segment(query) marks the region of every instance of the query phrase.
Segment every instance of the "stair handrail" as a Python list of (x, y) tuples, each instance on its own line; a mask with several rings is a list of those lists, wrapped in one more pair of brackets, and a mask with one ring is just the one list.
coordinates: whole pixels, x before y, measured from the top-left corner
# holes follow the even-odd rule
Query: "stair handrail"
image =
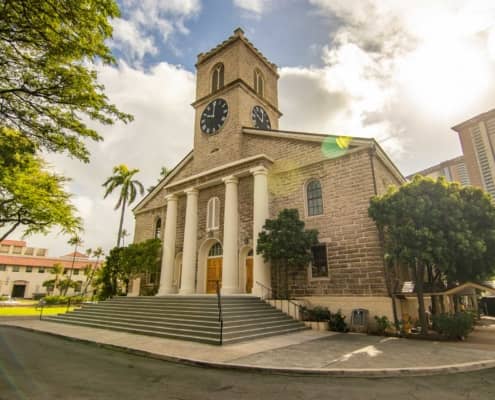
[[(299, 320), (301, 319), (301, 305), (293, 301), (287, 297), (286, 299), (281, 298), (273, 296), (273, 289), (264, 285), (260, 282), (256, 281), (255, 283), (260, 287), (261, 291), (261, 296), (260, 296), (263, 301), (267, 302), (267, 300), (275, 300), (275, 308), (277, 305), (277, 300), (280, 300), (280, 309), (283, 311), (282, 301), (286, 301), (294, 307), (294, 319)], [(289, 306), (287, 308), (287, 312), (290, 316)], [(265, 293), (268, 295), (265, 297)]]
[(223, 317), (221, 300), (221, 296), (220, 283), (217, 279), (216, 284), (217, 301), (218, 307), (218, 317), (220, 325), (220, 339), (219, 344), (222, 345), (223, 343)]

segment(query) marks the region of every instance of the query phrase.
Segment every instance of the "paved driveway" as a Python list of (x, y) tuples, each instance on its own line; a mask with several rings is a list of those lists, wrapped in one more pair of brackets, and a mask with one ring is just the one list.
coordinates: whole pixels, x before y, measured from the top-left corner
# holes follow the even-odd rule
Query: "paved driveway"
[(406, 400), (419, 399), (452, 400), (464, 399), (495, 400), (495, 370), (444, 376), (373, 379), (272, 375), (193, 367), (160, 361), (109, 350), (91, 345), (8, 327), (0, 327), (0, 400), (89, 399), (93, 400), (180, 399), (193, 400), (282, 399), (286, 400), (299, 399), (397, 399)]

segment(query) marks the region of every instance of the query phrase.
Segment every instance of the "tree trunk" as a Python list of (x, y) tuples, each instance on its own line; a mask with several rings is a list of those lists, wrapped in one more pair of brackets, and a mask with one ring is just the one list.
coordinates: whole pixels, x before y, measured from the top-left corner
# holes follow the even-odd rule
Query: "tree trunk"
[(287, 264), (285, 266), (285, 281), (286, 287), (285, 285), (286, 291), (286, 299), (288, 300), (290, 296), (289, 295), (289, 268)]
[(425, 310), (423, 290), (424, 276), (425, 269), (423, 263), (416, 263), (416, 269), (417, 267), (416, 276), (416, 289), (418, 304), (418, 308), (419, 320), (422, 334), (427, 334), (428, 330), (428, 326), (427, 321)]
[(436, 315), (438, 313), (437, 306), (437, 302), (438, 296), (431, 296), (431, 313), (432, 315)]
[(119, 226), (117, 243), (117, 247), (120, 247), (121, 238), (123, 225), (124, 217), (125, 210), (127, 197), (127, 193), (126, 193), (123, 200), (121, 213)]

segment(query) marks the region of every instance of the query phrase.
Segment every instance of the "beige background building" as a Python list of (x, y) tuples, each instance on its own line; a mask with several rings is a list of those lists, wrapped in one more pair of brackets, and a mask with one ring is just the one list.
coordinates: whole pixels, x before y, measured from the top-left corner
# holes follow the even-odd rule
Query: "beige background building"
[(76, 281), (78, 286), (74, 289), (70, 288), (66, 294), (70, 296), (80, 292), (86, 280), (86, 276), (84, 273), (86, 266), (98, 267), (96, 260), (92, 260), (84, 254), (78, 252), (74, 258), (73, 253), (60, 257), (48, 257), (48, 249), (31, 247), (24, 241), (14, 240), (5, 240), (0, 243), (0, 296), (10, 296), (16, 298), (31, 298), (36, 295), (46, 294), (47, 290), (42, 283), (55, 278), (51, 271), (54, 264), (61, 264), (64, 269), (64, 273), (63, 280), (73, 268), (71, 280)]
[(480, 114), (451, 128), (458, 133), (462, 148), (469, 178), (471, 184), (482, 188), (495, 198), (495, 109)]
[(374, 139), (346, 138), (309, 133), (278, 130), (278, 121), (282, 114), (278, 108), (278, 75), (276, 66), (266, 59), (247, 39), (241, 29), (237, 29), (231, 37), (210, 51), (198, 55), (196, 100), (192, 104), (195, 110), (194, 149), (134, 209), (136, 224), (134, 241), (138, 242), (157, 236), (163, 241), (162, 269), (158, 294), (200, 294), (215, 293), (217, 279), (224, 295), (242, 293), (260, 294), (263, 287), (273, 287), (277, 284), (275, 275), (256, 252), (257, 237), (267, 218), (275, 218), (283, 208), (296, 208), (307, 227), (318, 229), (320, 244), (313, 249), (313, 263), (302, 270), (289, 273), (291, 295), (313, 304), (327, 305), (334, 312), (340, 309), (348, 315), (353, 308), (367, 308), (372, 315), (386, 315), (392, 319), (392, 303), (385, 275), (382, 250), (375, 225), (367, 213), (370, 198), (385, 191), (388, 185), (404, 183), (404, 178)]
[(430, 177), (434, 179), (442, 176), (446, 178), (449, 182), (459, 182), (463, 185), (470, 185), (470, 181), (469, 176), (466, 165), (464, 160), (464, 156), (460, 156), (440, 163), (436, 165), (423, 170), (417, 172), (408, 176), (407, 179), (411, 179), (417, 174)]

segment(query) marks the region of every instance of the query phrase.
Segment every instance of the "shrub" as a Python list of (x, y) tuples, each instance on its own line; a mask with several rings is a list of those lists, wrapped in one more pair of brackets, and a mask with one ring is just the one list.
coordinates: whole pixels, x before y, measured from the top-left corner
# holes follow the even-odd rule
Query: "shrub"
[(4, 296), (0, 295), (0, 301), (5, 301), (9, 300), (9, 297), (8, 296)]
[(453, 314), (442, 314), (433, 316), (433, 324), (437, 332), (451, 339), (462, 339), (468, 336), (469, 333), (473, 330), (474, 322), (474, 317), (472, 314), (464, 312)]
[(55, 295), (51, 295), (53, 296), (46, 296), (42, 299), (45, 301), (45, 305), (52, 305), (63, 304), (67, 304), (67, 297), (63, 296)]
[(329, 321), (331, 316), (331, 315), (330, 311), (325, 307), (317, 306), (313, 308), (301, 307), (301, 309), (302, 319), (306, 321), (317, 321), (315, 322)]
[(383, 335), (386, 331), (388, 329), (391, 327), (391, 324), (387, 317), (388, 316), (384, 316), (378, 317), (380, 316), (374, 316), (374, 318), (376, 322), (376, 330), (379, 335)]
[(345, 316), (343, 315), (342, 314), (340, 310), (336, 313), (332, 313), (330, 316), (329, 323), (329, 328), (331, 331), (344, 332), (348, 332), (348, 329), (349, 330), (345, 321)]
[[(45, 301), (45, 305), (53, 305), (68, 304), (69, 298), (70, 297), (58, 295), (54, 295), (52, 296), (46, 296), (42, 299)], [(70, 298), (70, 303), (73, 304), (79, 304), (83, 302), (84, 300), (83, 296), (75, 296)]]

